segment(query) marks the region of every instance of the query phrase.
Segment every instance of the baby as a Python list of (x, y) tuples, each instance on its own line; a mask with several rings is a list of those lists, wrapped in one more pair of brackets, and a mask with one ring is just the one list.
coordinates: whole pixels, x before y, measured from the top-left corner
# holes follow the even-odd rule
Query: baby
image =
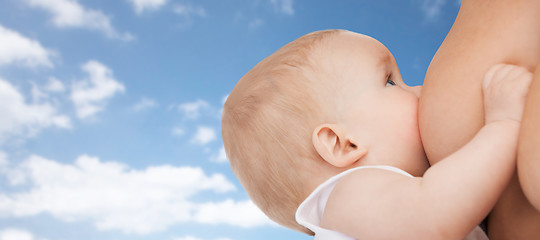
[(231, 167), (253, 201), (268, 217), (286, 227), (314, 235), (317, 239), (488, 239), (477, 226), (492, 208), (514, 171), (518, 132), (526, 94), (532, 75), (523, 68), (510, 65), (496, 65), (487, 72), (484, 82), (485, 125), (469, 143), (440, 163), (430, 168), (424, 152), (418, 129), (417, 115), (420, 87), (409, 87), (404, 84), (393, 56), (381, 43), (367, 36), (343, 30), (328, 30), (308, 34), (288, 44), (256, 65), (238, 82), (225, 103), (222, 122), (222, 136)]

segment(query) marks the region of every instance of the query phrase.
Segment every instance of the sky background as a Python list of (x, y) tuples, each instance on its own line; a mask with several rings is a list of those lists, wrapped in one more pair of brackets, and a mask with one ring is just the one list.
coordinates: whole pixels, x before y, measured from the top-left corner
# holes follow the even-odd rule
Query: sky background
[(453, 23), (461, 2), (456, 0), (338, 0), (334, 1), (266, 0), (29, 0), (0, 0), (0, 240), (143, 240), (203, 240), (312, 239), (307, 236), (271, 223), (251, 202), (230, 170), (221, 139), (220, 120), (222, 104), (239, 79), (258, 62), (285, 44), (312, 31), (336, 28), (367, 34), (381, 41), (394, 54), (406, 84), (421, 85), (428, 64)]

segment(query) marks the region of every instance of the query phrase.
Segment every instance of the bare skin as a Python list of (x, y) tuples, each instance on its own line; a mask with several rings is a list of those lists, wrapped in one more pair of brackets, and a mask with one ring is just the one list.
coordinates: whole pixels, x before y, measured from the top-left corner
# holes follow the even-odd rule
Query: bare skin
[[(363, 35), (349, 32), (333, 36), (314, 60), (320, 79), (331, 79), (339, 94), (332, 97), (337, 99), (321, 102), (323, 109), (330, 109), (334, 106), (342, 106), (334, 121), (323, 123), (314, 129), (312, 139), (314, 148), (324, 161), (335, 168), (348, 169), (360, 166), (381, 165), (398, 167), (416, 177), (411, 177), (391, 171), (376, 169), (364, 169), (354, 172), (340, 180), (330, 194), (320, 223), (322, 227), (334, 230), (357, 239), (462, 239), (470, 233), (492, 208), (514, 172), (519, 129), (527, 92), (532, 76), (526, 69), (512, 65), (497, 64), (485, 74), (483, 89), (486, 113), (485, 124), (473, 140), (438, 164), (428, 169), (418, 129), (417, 114), (419, 89), (406, 86), (402, 81), (394, 59), (386, 48), (375, 40)], [(328, 88), (320, 88), (322, 95)], [(388, 231), (388, 226), (392, 226), (392, 231)], [(492, 175), (500, 176), (493, 180)]]
[[(540, 60), (540, 0), (463, 0), (460, 11), (452, 28), (434, 57), (427, 72), (420, 101), (419, 120), (421, 135), (426, 153), (431, 164), (434, 165), (469, 142), (484, 124), (481, 84), (485, 72), (492, 66), (498, 63), (506, 63), (523, 66), (533, 73)], [(488, 221), (489, 236), (491, 240), (506, 239), (540, 239), (540, 213), (528, 201), (520, 187), (517, 175), (515, 175), (490, 215)], [(535, 123), (540, 122), (540, 114), (530, 109), (524, 115), (524, 119), (536, 117)], [(521, 130), (540, 132), (540, 127), (529, 124)], [(520, 179), (536, 175), (535, 179), (526, 182), (540, 182), (538, 174), (520, 174)], [(532, 154), (530, 150), (523, 150), (522, 155)], [(540, 86), (534, 92), (540, 92)], [(540, 189), (536, 188), (537, 195)]]
[(540, 210), (540, 150), (538, 147), (540, 143), (540, 129), (537, 124), (540, 123), (540, 112), (537, 104), (540, 103), (540, 67), (537, 66), (537, 68), (533, 78), (533, 83), (531, 86), (527, 101), (526, 108), (524, 112), (526, 119), (523, 123), (520, 133), (518, 159), (518, 167), (519, 179), (525, 193), (530, 202), (535, 206), (537, 210)]

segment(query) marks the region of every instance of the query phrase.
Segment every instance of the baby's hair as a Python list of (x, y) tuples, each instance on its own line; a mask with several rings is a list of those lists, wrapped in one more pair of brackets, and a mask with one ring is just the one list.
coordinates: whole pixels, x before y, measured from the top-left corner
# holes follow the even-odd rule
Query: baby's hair
[(307, 178), (321, 173), (323, 161), (317, 153), (311, 143), (312, 130), (318, 125), (323, 122), (328, 115), (318, 102), (322, 97), (313, 89), (320, 89), (322, 81), (317, 81), (316, 64), (311, 57), (317, 53), (317, 49), (324, 48), (324, 40), (345, 30), (326, 30), (308, 34), (286, 45), (259, 63), (244, 76), (240, 80), (229, 96), (224, 106), (222, 121), (222, 133), (225, 149), (233, 171), (244, 187), (252, 200), (269, 218), (286, 227), (312, 235), (313, 233), (296, 222), (295, 213), (300, 203), (310, 194), (313, 189), (306, 189), (305, 183)]

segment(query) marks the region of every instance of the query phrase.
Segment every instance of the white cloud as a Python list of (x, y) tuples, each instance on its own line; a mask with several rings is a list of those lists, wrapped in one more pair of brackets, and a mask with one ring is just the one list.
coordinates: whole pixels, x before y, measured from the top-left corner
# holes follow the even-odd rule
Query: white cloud
[(205, 145), (212, 141), (216, 140), (216, 133), (214, 129), (209, 127), (202, 126), (198, 126), (196, 134), (194, 136), (191, 141), (193, 143), (201, 145)]
[(36, 102), (28, 104), (26, 103), (23, 95), (13, 86), (7, 81), (0, 78), (0, 108), (0, 136), (0, 144), (8, 138), (13, 136), (22, 137), (32, 137), (39, 133), (41, 129), (53, 126), (60, 128), (71, 128), (71, 122), (69, 117), (57, 113), (58, 111), (56, 107), (47, 102), (40, 103)]
[(202, 18), (207, 16), (206, 9), (200, 6), (195, 6), (187, 4), (176, 4), (173, 8), (173, 12), (182, 17), (183, 19), (183, 23), (181, 23), (180, 27), (187, 27), (191, 25), (193, 21), (193, 18), (196, 17)]
[(9, 163), (7, 159), (7, 154), (4, 152), (0, 150), (0, 173)]
[(441, 10), (443, 6), (446, 2), (446, 0), (421, 0), (421, 9), (424, 13), (425, 14), (427, 19), (430, 20), (436, 19), (441, 14)]
[(110, 18), (100, 11), (86, 8), (79, 4), (77, 0), (23, 0), (32, 7), (39, 8), (47, 12), (52, 15), (52, 21), (55, 26), (61, 28), (82, 28), (99, 31), (106, 35), (109, 38), (118, 39), (128, 41), (134, 38), (130, 33), (120, 33), (111, 25)]
[(217, 154), (211, 157), (211, 161), (219, 163), (227, 163), (228, 161), (225, 150), (224, 146), (222, 146)]
[(200, 112), (204, 109), (208, 109), (211, 105), (207, 102), (199, 99), (198, 101), (185, 103), (178, 105), (177, 109), (181, 112), (185, 114), (185, 116), (189, 118), (194, 120), (196, 119), (200, 116)]
[(49, 77), (47, 84), (45, 87), (45, 90), (49, 92), (61, 92), (65, 91), (65, 88), (63, 83), (59, 80), (53, 77)]
[(39, 239), (34, 237), (32, 233), (25, 230), (18, 229), (12, 228), (6, 228), (1, 230), (0, 231), (0, 240), (42, 240), (44, 239)]
[(259, 226), (267, 224), (269, 220), (265, 217), (261, 217), (262, 214), (255, 204), (250, 201), (236, 202), (229, 199), (222, 202), (216, 203), (206, 203), (201, 205), (199, 210), (194, 216), (197, 222), (201, 223), (214, 224), (224, 223), (225, 222), (233, 225), (247, 228), (255, 226)]
[(125, 91), (124, 85), (113, 78), (113, 73), (108, 67), (97, 61), (90, 60), (81, 67), (88, 75), (88, 79), (85, 79), (75, 82), (72, 87), (71, 99), (74, 103), (76, 108), (77, 116), (82, 119), (91, 117), (105, 108), (107, 100), (112, 97), (117, 93), (121, 93)]
[(143, 13), (145, 11), (153, 11), (157, 10), (163, 6), (167, 3), (167, 0), (128, 0), (133, 6), (135, 10), (136, 13), (139, 14)]
[(48, 95), (42, 91), (41, 90), (34, 82), (30, 82), (32, 87), (31, 90), (32, 101), (35, 102), (39, 102), (48, 97)]
[(26, 38), (17, 32), (6, 28), (0, 25), (0, 66), (12, 64), (20, 64), (24, 66), (31, 67), (43, 66), (48, 67), (54, 67), (51, 58), (56, 54), (51, 50), (44, 48), (38, 41)]
[[(200, 168), (193, 167), (155, 166), (138, 170), (117, 162), (102, 162), (98, 158), (82, 155), (72, 164), (64, 164), (34, 155), (9, 171), (17, 171), (26, 181), (10, 183), (15, 191), (0, 193), (0, 217), (27, 217), (42, 214), (49, 214), (57, 219), (67, 222), (80, 221), (90, 221), (100, 230), (120, 230), (126, 233), (145, 234), (164, 230), (173, 225), (182, 223), (217, 224), (225, 224), (242, 227), (254, 227), (271, 223), (250, 201), (237, 202), (232, 200), (200, 203), (191, 200), (195, 195), (204, 192), (226, 193), (235, 190), (234, 185), (221, 174), (208, 175)], [(21, 182), (30, 189), (21, 191)]]
[(293, 0), (270, 0), (271, 4), (273, 5), (275, 10), (281, 13), (292, 16), (295, 12), (293, 6)]
[(144, 97), (132, 107), (133, 110), (137, 112), (145, 110), (151, 108), (155, 107), (158, 105), (156, 101), (155, 100)]
[(8, 156), (5, 152), (1, 151), (0, 152), (0, 177), (3, 173), (5, 175), (9, 183), (16, 183), (16, 184), (24, 182), (24, 179), (21, 179), (17, 171), (12, 171), (9, 169), (10, 165), (10, 163), (8, 160)]

